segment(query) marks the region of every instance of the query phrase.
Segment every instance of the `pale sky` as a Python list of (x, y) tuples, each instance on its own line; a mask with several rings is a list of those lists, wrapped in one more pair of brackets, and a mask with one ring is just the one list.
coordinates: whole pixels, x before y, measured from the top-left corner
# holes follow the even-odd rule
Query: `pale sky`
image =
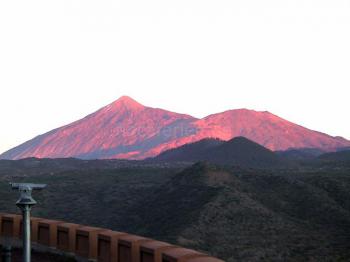
[(350, 138), (350, 0), (292, 0), (210, 0), (130, 0), (124, 1), (58, 0), (18, 0), (0, 2), (0, 153), (38, 135), (78, 119), (117, 99), (122, 95), (128, 95), (145, 105), (162, 108), (199, 117), (229, 109), (244, 108), (269, 111), (284, 118), (314, 130)]

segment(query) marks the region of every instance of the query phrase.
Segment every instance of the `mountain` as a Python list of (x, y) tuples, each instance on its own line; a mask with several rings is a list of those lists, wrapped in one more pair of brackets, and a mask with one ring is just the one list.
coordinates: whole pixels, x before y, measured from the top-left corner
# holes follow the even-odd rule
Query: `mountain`
[(155, 161), (180, 162), (178, 161), (189, 162), (208, 161), (209, 162), (222, 165), (231, 165), (243, 167), (258, 168), (266, 168), (287, 166), (289, 164), (275, 153), (268, 149), (267, 149), (260, 145), (243, 137), (236, 137), (228, 141), (224, 141), (216, 139), (205, 139), (173, 149), (164, 152), (153, 159)]
[(328, 135), (308, 129), (283, 119), (267, 111), (259, 112), (252, 110), (240, 109), (238, 110), (230, 110), (222, 113), (211, 115), (202, 119), (197, 122), (200, 130), (199, 135), (205, 137), (217, 137), (221, 139), (226, 140), (239, 136), (243, 136), (268, 148), (274, 151), (281, 150), (287, 150), (293, 148), (319, 148), (327, 151), (342, 147), (350, 142), (340, 137), (332, 137)]
[(12, 159), (17, 159), (29, 157), (48, 158), (73, 157), (86, 159), (105, 158), (136, 158), (148, 151), (163, 143), (180, 138), (183, 134), (177, 130), (189, 129), (188, 125), (196, 119), (187, 115), (175, 113), (160, 109), (145, 107), (129, 97), (125, 96), (92, 114), (89, 115), (82, 119), (39, 136), (1, 155), (1, 158)]
[(334, 137), (299, 126), (276, 116), (268, 112), (260, 112), (244, 109), (231, 110), (216, 114), (210, 115), (201, 120), (185, 114), (180, 114), (156, 108), (147, 107), (124, 95), (123, 97), (80, 120), (38, 136), (0, 155), (1, 159), (17, 159), (29, 157), (48, 158), (73, 157), (85, 159), (113, 158), (140, 159), (155, 156), (164, 151), (207, 138), (218, 138), (224, 140), (228, 140), (238, 136), (243, 136), (271, 150), (285, 150), (293, 148), (316, 148), (326, 151), (334, 151), (338, 148), (350, 146), (350, 142), (340, 137)]
[(287, 165), (279, 156), (270, 150), (244, 137), (236, 137), (214, 148), (207, 153), (207, 160), (217, 164), (230, 165), (235, 165), (243, 167), (268, 168), (273, 167), (282, 167), (284, 164)]
[(192, 162), (203, 161), (205, 156), (214, 148), (226, 142), (220, 139), (210, 138), (206, 138), (199, 141), (191, 143), (186, 144), (182, 146), (165, 151), (160, 154), (154, 158), (149, 160), (159, 162)]

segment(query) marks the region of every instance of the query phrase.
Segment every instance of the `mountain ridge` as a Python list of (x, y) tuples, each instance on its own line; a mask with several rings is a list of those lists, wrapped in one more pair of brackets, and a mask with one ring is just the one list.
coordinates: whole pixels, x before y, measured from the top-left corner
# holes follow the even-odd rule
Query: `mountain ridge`
[(202, 161), (206, 161), (214, 164), (228, 166), (237, 166), (245, 168), (285, 168), (290, 166), (289, 162), (270, 150), (244, 137), (235, 137), (230, 140), (226, 141), (215, 139), (204, 139), (193, 143), (187, 144), (177, 148), (168, 150), (164, 152), (149, 161), (158, 162), (186, 162), (193, 163)]
[(38, 136), (24, 143), (1, 154), (0, 159), (19, 159), (29, 157), (47, 158), (74, 157), (85, 159), (106, 159), (110, 158), (133, 159), (142, 159), (155, 156), (166, 150), (177, 147), (206, 138), (218, 138), (226, 141), (238, 136), (243, 136), (271, 150), (285, 150), (293, 148), (317, 148), (327, 151), (334, 151), (338, 148), (350, 146), (350, 141), (343, 138), (330, 136), (326, 134), (308, 129), (283, 119), (267, 111), (262, 112), (245, 109), (234, 109), (210, 115), (200, 119), (186, 114), (181, 114), (162, 109), (145, 106), (127, 96), (123, 96), (108, 105), (81, 119)]

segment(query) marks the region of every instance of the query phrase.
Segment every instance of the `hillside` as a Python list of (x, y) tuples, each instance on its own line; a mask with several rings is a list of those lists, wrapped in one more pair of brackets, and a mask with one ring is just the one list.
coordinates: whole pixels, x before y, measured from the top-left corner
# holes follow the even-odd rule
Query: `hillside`
[[(147, 166), (103, 168), (102, 164), (86, 162), (87, 168), (71, 168), (67, 165), (59, 170), (60, 162), (56, 163), (51, 170), (47, 163), (43, 171), (40, 166), (41, 160), (28, 158), (25, 168), (20, 161), (12, 161), (10, 169), (3, 171), (0, 164), (0, 212), (18, 212), (15, 202), (19, 194), (10, 190), (8, 181), (26, 181), (42, 183), (48, 183), (48, 187), (40, 192), (35, 192), (35, 197), (39, 203), (33, 210), (33, 215), (114, 229), (147, 236), (204, 251), (230, 262), (237, 261), (350, 261), (350, 177), (348, 168), (301, 170), (247, 170), (235, 167), (223, 168), (207, 163), (198, 163), (186, 169)], [(33, 160), (35, 164), (27, 173), (27, 167)]]
[[(176, 241), (194, 248), (207, 250), (230, 261), (299, 261), (312, 260), (319, 261), (323, 259), (345, 256), (350, 259), (350, 253), (345, 250), (349, 247), (350, 211), (349, 193), (346, 189), (350, 184), (349, 176), (311, 176), (299, 177), (250, 173), (243, 170), (224, 170), (218, 167), (205, 164), (198, 164), (176, 175), (160, 189), (155, 191), (132, 210), (138, 214), (135, 220), (131, 220), (129, 226), (142, 223), (149, 225), (144, 229), (139, 229), (140, 233), (151, 232), (152, 237), (163, 238), (175, 237), (171, 241)], [(147, 208), (156, 209), (158, 205), (163, 207), (157, 213), (147, 214)], [(176, 206), (176, 214), (171, 208)], [(156, 225), (153, 221), (160, 221)]]
[(206, 139), (163, 152), (158, 156), (154, 158), (154, 161), (159, 162), (164, 161), (177, 162), (181, 161), (186, 162), (191, 162), (206, 161), (217, 164), (255, 168), (268, 168), (288, 166), (289, 163), (273, 152), (254, 142), (242, 137), (236, 137), (228, 141), (224, 141), (212, 139)]
[(82, 119), (38, 136), (0, 155), (0, 159), (18, 159), (31, 157), (44, 158), (61, 158), (72, 157), (86, 159), (108, 159), (112, 158), (127, 159), (142, 159), (155, 156), (164, 151), (207, 138), (217, 138), (226, 141), (239, 136), (245, 137), (273, 151), (300, 148), (315, 148), (327, 151), (335, 151), (336, 149), (350, 146), (350, 142), (340, 137), (334, 137), (308, 129), (283, 119), (271, 113), (244, 109), (230, 110), (198, 119), (186, 114), (180, 114), (157, 108), (146, 107), (129, 97), (124, 96), (119, 99)]
[(329, 153), (326, 153), (319, 156), (317, 160), (322, 164), (325, 165), (329, 165), (340, 168), (340, 167), (345, 166), (346, 166), (350, 167), (350, 150), (346, 150), (342, 151)]
[(346, 150), (348, 151), (343, 151), (328, 153), (320, 155), (319, 158), (320, 160), (329, 161), (343, 162), (350, 161), (350, 150)]
[(276, 153), (280, 156), (286, 159), (294, 161), (306, 161), (315, 159), (319, 156), (325, 153), (325, 152), (319, 149), (315, 148), (305, 148), (303, 149), (292, 149), (284, 151), (277, 151)]
[(204, 157), (209, 151), (226, 142), (218, 139), (210, 138), (206, 138), (199, 141), (191, 143), (186, 144), (177, 148), (167, 150), (163, 152), (154, 158), (149, 160), (153, 160), (157, 162), (195, 162), (205, 160)]

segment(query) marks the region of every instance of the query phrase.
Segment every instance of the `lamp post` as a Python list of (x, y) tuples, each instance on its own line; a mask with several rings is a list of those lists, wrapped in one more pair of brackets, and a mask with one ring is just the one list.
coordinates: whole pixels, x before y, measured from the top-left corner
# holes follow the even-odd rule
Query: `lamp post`
[(23, 219), (23, 246), (23, 262), (31, 262), (31, 244), (30, 239), (31, 241), (30, 232), (30, 213), (31, 209), (37, 202), (33, 199), (31, 195), (33, 190), (41, 190), (47, 186), (44, 184), (21, 183), (20, 183), (10, 183), (10, 184), (14, 190), (19, 190), (20, 193), (20, 197), (16, 203), (17, 207), (21, 208)]

